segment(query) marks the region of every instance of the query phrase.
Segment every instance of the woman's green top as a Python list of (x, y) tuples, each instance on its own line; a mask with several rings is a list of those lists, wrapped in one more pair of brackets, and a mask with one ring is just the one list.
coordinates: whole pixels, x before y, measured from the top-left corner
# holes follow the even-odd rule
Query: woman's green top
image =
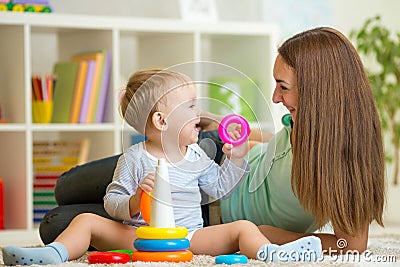
[(254, 222), (257, 225), (269, 225), (296, 232), (311, 232), (315, 231), (314, 220), (310, 213), (306, 212), (300, 204), (298, 199), (293, 191), (291, 183), (292, 150), (290, 141), (291, 127), (287, 125), (272, 138), (269, 143), (263, 143), (255, 146), (249, 152), (249, 158), (250, 172), (243, 181), (228, 198), (221, 200), (221, 218), (223, 223), (244, 219)]

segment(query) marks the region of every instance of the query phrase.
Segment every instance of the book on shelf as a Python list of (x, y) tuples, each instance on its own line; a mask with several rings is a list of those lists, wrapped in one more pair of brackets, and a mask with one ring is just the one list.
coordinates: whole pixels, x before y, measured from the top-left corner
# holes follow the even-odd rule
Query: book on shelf
[(80, 61), (77, 75), (75, 83), (75, 88), (74, 95), (72, 103), (70, 118), (70, 122), (73, 123), (78, 123), (79, 121), (79, 116), (81, 105), (82, 100), (85, 87), (85, 83), (87, 75), (88, 62), (86, 61)]
[(34, 141), (33, 146), (33, 165), (34, 169), (33, 190), (33, 220), (34, 224), (40, 223), (44, 215), (50, 210), (57, 206), (54, 191), (58, 177), (63, 173), (78, 165), (83, 164), (87, 162), (90, 143), (88, 137), (80, 140), (65, 141), (61, 140), (57, 141)]
[(56, 76), (57, 81), (55, 85), (54, 91), (53, 104), (53, 110), (52, 123), (69, 123), (70, 120), (71, 108), (73, 100), (75, 88), (75, 83), (78, 71), (79, 63), (75, 62), (65, 61), (67, 62), (59, 62), (55, 63), (54, 67), (53, 72)]
[(97, 113), (99, 113), (98, 107), (104, 108), (104, 104), (100, 104), (99, 100), (105, 101), (106, 97), (103, 95), (107, 93), (108, 87), (108, 83), (110, 74), (111, 54), (108, 50), (98, 50), (100, 51), (87, 52), (76, 54), (71, 57), (71, 61), (76, 61), (93, 60), (97, 63), (94, 71), (94, 75), (91, 88), (89, 102), (88, 100), (87, 112), (85, 120), (86, 123), (97, 122), (102, 122), (97, 120)]
[[(112, 57), (111, 51), (105, 50), (97, 50), (97, 51), (77, 53), (71, 56), (69, 61), (55, 63), (53, 69), (54, 74), (57, 78), (54, 91), (54, 106), (52, 123), (99, 123), (103, 121), (104, 114), (110, 82)], [(43, 90), (34, 90), (33, 95), (41, 94)], [(40, 88), (40, 86), (33, 86), (33, 88)]]
[(99, 123), (103, 121), (104, 112), (105, 108), (106, 100), (109, 87), (111, 72), (111, 51), (105, 51), (105, 59), (104, 63), (102, 79), (101, 84), (100, 91), (97, 103), (97, 110), (95, 120), (95, 122)]
[(89, 60), (87, 61), (88, 63), (87, 74), (82, 99), (80, 105), (80, 111), (78, 121), (81, 123), (85, 123), (87, 115), (89, 102), (90, 100), (91, 90), (93, 81), (94, 73), (96, 66), (96, 62), (93, 60)]

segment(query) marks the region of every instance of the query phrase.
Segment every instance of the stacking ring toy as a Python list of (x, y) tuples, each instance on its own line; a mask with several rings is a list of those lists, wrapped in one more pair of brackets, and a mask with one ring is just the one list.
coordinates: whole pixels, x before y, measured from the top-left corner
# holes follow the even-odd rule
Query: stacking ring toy
[(187, 238), (184, 238), (180, 239), (165, 239), (159, 240), (153, 239), (155, 240), (143, 239), (136, 239), (134, 242), (134, 246), (137, 250), (142, 251), (162, 252), (173, 251), (179, 251), (186, 250), (190, 248), (190, 242)]
[(154, 262), (185, 262), (190, 261), (193, 259), (193, 255), (191, 251), (187, 250), (183, 251), (167, 252), (153, 252), (135, 251), (132, 255), (132, 261)]
[[(250, 133), (250, 128), (249, 124), (245, 118), (237, 114), (230, 114), (223, 118), (219, 125), (218, 132), (220, 137), (223, 142), (234, 145), (234, 146), (239, 145), (245, 142)], [(241, 125), (241, 137), (236, 140), (232, 139), (228, 132), (228, 126), (232, 123), (236, 123)]]
[(104, 264), (109, 264), (116, 263), (114, 264), (122, 263), (126, 263), (130, 261), (131, 260), (131, 256), (130, 255), (126, 253), (116, 252), (92, 252), (92, 253), (88, 255), (88, 260), (90, 264), (95, 264), (99, 263)]
[(115, 249), (117, 250), (110, 250), (107, 252), (114, 252), (125, 253), (129, 255), (131, 258), (133, 251), (133, 250)]
[(226, 255), (220, 255), (215, 258), (215, 263), (218, 264), (226, 264), (230, 265), (233, 264), (237, 264), (242, 263), (240, 264), (245, 264), (248, 262), (248, 258), (244, 255), (236, 254), (230, 254)]
[(292, 119), (292, 115), (290, 114), (286, 114), (282, 117), (281, 121), (282, 119), (282, 124), (285, 126), (290, 126), (291, 124)]
[(137, 227), (136, 234), (137, 238), (142, 239), (177, 239), (184, 238), (188, 235), (188, 231), (187, 228), (180, 226), (175, 227), (171, 228), (160, 228), (147, 226), (143, 226), (138, 228)]
[(151, 204), (152, 198), (151, 193), (144, 191), (143, 190), (141, 194), (140, 207), (141, 215), (145, 221), (146, 223), (150, 224), (151, 210)]

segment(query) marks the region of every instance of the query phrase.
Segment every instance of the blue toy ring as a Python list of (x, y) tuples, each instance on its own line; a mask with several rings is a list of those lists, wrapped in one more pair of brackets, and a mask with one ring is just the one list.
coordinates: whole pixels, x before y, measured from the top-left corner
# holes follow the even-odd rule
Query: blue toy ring
[[(250, 128), (249, 124), (245, 118), (237, 114), (231, 114), (229, 115), (228, 115), (222, 119), (219, 125), (218, 132), (220, 137), (223, 142), (234, 145), (234, 146), (239, 145), (245, 142), (247, 139), (250, 133)], [(241, 125), (241, 136), (237, 140), (233, 140), (230, 136), (228, 132), (228, 126), (232, 123), (236, 123)]]
[(184, 238), (180, 239), (146, 239), (136, 239), (134, 242), (134, 246), (137, 250), (141, 251), (154, 252), (160, 252), (179, 251), (186, 250), (190, 248), (190, 242), (187, 238)]
[(227, 265), (236, 264), (245, 264), (248, 262), (248, 258), (244, 255), (236, 254), (229, 254), (227, 255), (220, 255), (215, 258), (215, 263), (218, 264), (229, 264)]

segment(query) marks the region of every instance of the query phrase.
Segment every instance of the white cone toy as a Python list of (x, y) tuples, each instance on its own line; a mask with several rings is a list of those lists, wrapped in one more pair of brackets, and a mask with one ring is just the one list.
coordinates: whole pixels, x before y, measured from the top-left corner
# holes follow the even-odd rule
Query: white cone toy
[(167, 165), (165, 159), (159, 159), (156, 169), (154, 187), (152, 191), (152, 197), (150, 207), (150, 226), (145, 226), (139, 227), (136, 231), (137, 238), (134, 242), (134, 246), (136, 250), (132, 254), (132, 261), (157, 262), (187, 262), (193, 260), (193, 253), (189, 250), (190, 246), (190, 241), (186, 238), (188, 231), (185, 227), (179, 226), (176, 227), (174, 217), (172, 202), (171, 189), (169, 178)]
[(151, 211), (150, 220), (150, 226), (160, 228), (170, 228), (175, 227), (174, 215), (173, 210), (172, 204), (171, 189), (167, 165), (165, 160), (166, 159), (162, 158), (158, 160), (158, 165), (156, 168), (154, 187), (152, 191)]

